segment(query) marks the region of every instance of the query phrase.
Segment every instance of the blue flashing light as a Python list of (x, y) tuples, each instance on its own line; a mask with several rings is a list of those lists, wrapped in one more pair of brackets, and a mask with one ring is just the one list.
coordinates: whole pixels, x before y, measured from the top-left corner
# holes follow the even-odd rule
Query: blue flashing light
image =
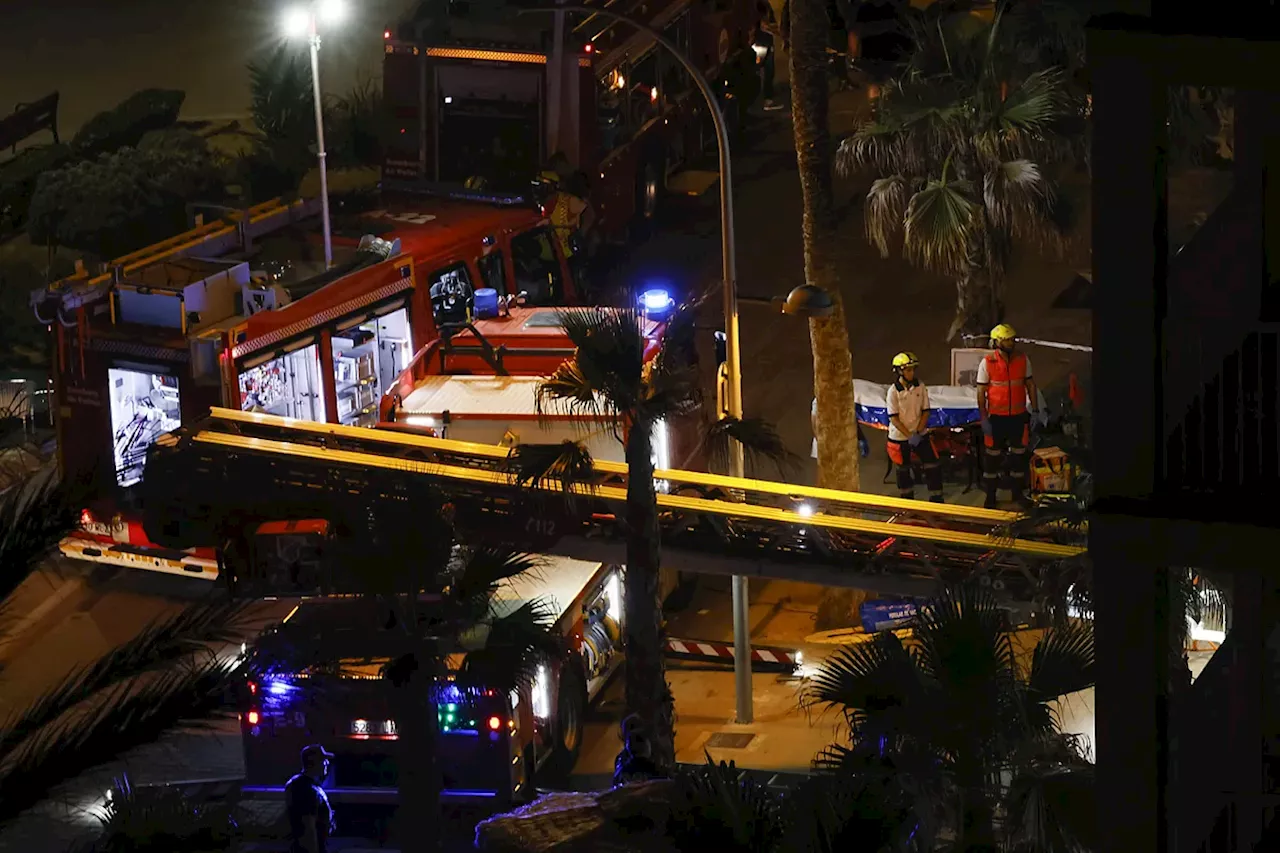
[(652, 288), (641, 293), (639, 297), (639, 303), (645, 312), (651, 314), (659, 314), (664, 313), (674, 307), (675, 303), (668, 290), (661, 288)]
[(283, 697), (288, 695), (294, 689), (292, 685), (282, 681), (273, 681), (266, 682), (267, 692), (271, 695), (277, 697)]

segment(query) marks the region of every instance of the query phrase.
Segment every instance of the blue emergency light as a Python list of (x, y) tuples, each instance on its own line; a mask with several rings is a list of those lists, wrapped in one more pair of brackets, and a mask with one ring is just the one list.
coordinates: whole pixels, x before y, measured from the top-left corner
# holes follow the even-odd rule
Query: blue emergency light
[(640, 294), (639, 299), (640, 306), (645, 313), (652, 316), (665, 314), (673, 308), (675, 303), (668, 290), (661, 288), (651, 288)]

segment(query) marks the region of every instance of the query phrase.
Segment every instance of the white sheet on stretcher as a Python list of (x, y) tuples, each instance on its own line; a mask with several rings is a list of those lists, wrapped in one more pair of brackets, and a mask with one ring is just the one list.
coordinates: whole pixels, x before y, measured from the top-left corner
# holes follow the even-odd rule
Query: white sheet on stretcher
[[(976, 386), (953, 386), (929, 385), (928, 387), (931, 409), (929, 428), (958, 428), (978, 423), (980, 418), (976, 400)], [(854, 379), (856, 417), (859, 424), (878, 429), (888, 430), (887, 399), (888, 385)], [(1039, 419), (1042, 424), (1048, 419), (1043, 394), (1038, 392)], [(817, 458), (817, 447), (815, 438), (811, 451), (812, 458)], [(812, 413), (816, 415), (816, 398), (812, 407)]]

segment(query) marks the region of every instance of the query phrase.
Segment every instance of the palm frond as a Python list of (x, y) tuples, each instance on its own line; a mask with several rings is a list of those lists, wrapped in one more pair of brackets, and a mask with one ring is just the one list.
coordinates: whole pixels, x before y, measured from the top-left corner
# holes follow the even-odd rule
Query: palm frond
[(1043, 244), (1052, 243), (1056, 231), (1053, 227), (1051, 215), (1055, 194), (1054, 189), (1037, 164), (1027, 160), (1014, 160), (996, 164), (984, 175), (983, 200), (991, 224), (1013, 237)]
[(600, 397), (599, 389), (592, 384), (575, 357), (559, 365), (552, 374), (538, 384), (535, 399), (536, 414), (541, 418), (548, 414), (561, 413), (586, 415), (596, 419), (605, 413), (606, 407)]
[(1016, 849), (1027, 849), (1042, 853), (1081, 853), (1096, 849), (1100, 839), (1095, 814), (1095, 774), (1092, 766), (1086, 763), (1069, 766), (1035, 766), (1024, 771), (1013, 779), (1006, 802), (1008, 836)]
[(483, 600), (484, 610), (474, 613), (474, 619), (483, 619), (488, 608), (488, 603), (503, 582), (521, 576), (539, 579), (546, 565), (545, 559), (540, 556), (517, 552), (500, 544), (466, 548), (461, 567), (451, 580), (450, 591), (455, 600), (473, 607)]
[(51, 790), (86, 770), (113, 759), (142, 744), (153, 742), (168, 730), (185, 723), (218, 715), (225, 690), (235, 681), (236, 669), (222, 660), (206, 658), (114, 685), (82, 710), (69, 713), (30, 735), (0, 760), (0, 826), (47, 797)]
[(633, 411), (643, 396), (645, 341), (638, 314), (634, 309), (572, 308), (558, 312), (562, 326), (576, 349), (573, 361), (581, 378), (577, 386), (591, 389), (612, 409), (623, 413)]
[(550, 488), (558, 490), (572, 508), (574, 499), (580, 489), (594, 491), (598, 483), (593, 456), (584, 443), (566, 440), (558, 444), (522, 444), (512, 447), (504, 464), (504, 468), (512, 477), (518, 486)]
[(870, 642), (842, 646), (825, 660), (801, 691), (801, 703), (805, 708), (826, 707), (841, 712), (857, 738), (866, 738), (873, 741), (888, 737), (909, 736), (920, 732), (922, 716), (933, 711), (925, 708), (926, 688), (911, 655), (897, 636), (887, 632), (876, 635)]
[(740, 772), (733, 762), (714, 762), (706, 753), (705, 764), (679, 770), (676, 779), (676, 790), (667, 832), (679, 850), (692, 849), (696, 846), (719, 850), (734, 850), (743, 853), (765, 853), (774, 849), (781, 837), (783, 828), (781, 802), (776, 795), (750, 777), (739, 778)]
[(783, 479), (800, 464), (799, 457), (787, 448), (771, 423), (759, 418), (739, 418), (725, 416), (707, 426), (701, 444), (701, 451), (705, 453), (712, 465), (723, 470), (729, 468), (729, 459), (735, 445), (740, 446), (746, 459), (754, 465), (763, 462), (769, 462), (776, 466), (779, 474)]
[(948, 697), (953, 712), (988, 719), (988, 725), (994, 725), (1016, 677), (1015, 658), (1009, 631), (1008, 616), (988, 589), (972, 582), (961, 585), (948, 585), (919, 610), (915, 630), (916, 647), (915, 658), (923, 673), (936, 682), (940, 691)]
[[(554, 611), (547, 600), (537, 599), (523, 602), (487, 622), (479, 624), (461, 638), (465, 648), (470, 646), (456, 675), (457, 682), (463, 686), (484, 686), (509, 689), (528, 685), (537, 678), (540, 668), (550, 659), (562, 658), (566, 652), (563, 638), (551, 630), (554, 620)], [(495, 601), (495, 606), (501, 608), (503, 604)]]
[(901, 239), (910, 200), (913, 194), (908, 181), (902, 175), (894, 175), (875, 180), (868, 191), (865, 202), (865, 227), (867, 239), (880, 251), (882, 257), (888, 258)]
[(1042, 732), (1050, 731), (1052, 721), (1048, 716), (1047, 704), (1062, 696), (1093, 686), (1095, 679), (1095, 656), (1093, 627), (1091, 621), (1075, 620), (1046, 632), (1033, 651), (1031, 666), (1026, 683), (1026, 694), (1032, 705), (1027, 711), (1032, 715), (1028, 721), (1033, 727)]
[(930, 811), (914, 802), (903, 782), (908, 781), (892, 761), (860, 758), (841, 762), (842, 772), (814, 775), (804, 780), (788, 795), (789, 805), (785, 841), (778, 849), (823, 853), (839, 853), (850, 850), (884, 851), (910, 849), (909, 841), (920, 820), (916, 814)]
[(904, 226), (903, 252), (907, 259), (939, 274), (957, 276), (970, 267), (974, 241), (980, 238), (982, 229), (979, 205), (973, 195), (973, 186), (967, 181), (932, 180), (922, 189), (913, 195), (908, 205)]
[(63, 681), (7, 720), (0, 729), (0, 755), (4, 755), (39, 729), (50, 724), (74, 707), (139, 676), (187, 659), (194, 655), (212, 659), (216, 647), (241, 642), (248, 632), (247, 618), (249, 611), (242, 602), (214, 602), (190, 607), (169, 618), (153, 620), (128, 642), (116, 648), (95, 662), (73, 671)]
[[(79, 527), (82, 506), (79, 501), (81, 490), (78, 486), (63, 479), (54, 465), (38, 471), (12, 486), (0, 496), (0, 600), (6, 599), (36, 567), (39, 562), (54, 551), (60, 541)], [(0, 616), (4, 612), (0, 604)]]

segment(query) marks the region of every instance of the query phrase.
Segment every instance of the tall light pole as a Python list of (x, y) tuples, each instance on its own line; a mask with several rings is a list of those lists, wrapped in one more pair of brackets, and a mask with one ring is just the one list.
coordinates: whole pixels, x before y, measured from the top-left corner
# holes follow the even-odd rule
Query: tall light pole
[[(725, 391), (724, 414), (737, 418), (743, 417), (742, 399), (739, 322), (737, 301), (735, 236), (730, 149), (728, 131), (714, 91), (703, 75), (676, 45), (652, 28), (629, 16), (601, 7), (558, 5), (553, 8), (520, 10), (520, 14), (531, 12), (582, 12), (623, 22), (651, 37), (679, 62), (695, 84), (706, 103), (712, 118), (718, 146), (722, 245), (723, 304), (725, 319), (726, 359), (722, 367)], [(747, 577), (734, 575), (732, 581), (736, 723), (752, 723), (753, 715)], [(744, 476), (743, 448), (733, 442), (730, 458), (730, 475), (739, 478)]]
[(317, 0), (310, 4), (293, 8), (286, 13), (283, 23), (286, 34), (292, 37), (307, 37), (309, 45), (317, 139), (317, 154), (321, 194), (323, 239), (325, 263), (326, 270), (332, 266), (331, 226), (327, 180), (326, 152), (325, 148), (322, 93), (320, 81), (319, 60), (320, 39), (318, 21), (328, 24), (340, 23), (346, 16), (346, 7), (343, 0)]

